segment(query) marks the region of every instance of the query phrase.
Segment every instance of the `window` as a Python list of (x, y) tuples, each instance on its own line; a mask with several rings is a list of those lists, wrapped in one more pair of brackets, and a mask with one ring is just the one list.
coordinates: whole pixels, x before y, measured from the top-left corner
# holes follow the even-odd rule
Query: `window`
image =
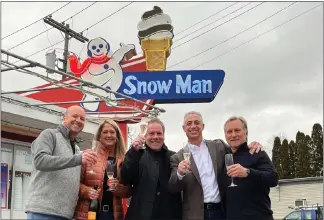
[(15, 210), (24, 210), (24, 206), (25, 207), (28, 200), (28, 191), (31, 173), (32, 169), (31, 162), (31, 152), (30, 148), (25, 148), (27, 147), (15, 145), (14, 152), (14, 173), (13, 178), (14, 178), (13, 182), (14, 188), (12, 195), (13, 201), (13, 207), (11, 207)]
[(25, 146), (21, 146), (2, 142), (1, 145), (1, 198), (0, 196), (1, 208), (2, 210), (6, 210), (10, 209), (17, 210), (24, 210), (24, 207), (28, 198), (28, 188), (32, 169), (30, 148)]
[(285, 220), (301, 220), (302, 218), (301, 212), (299, 211), (295, 211), (289, 214), (285, 217)]

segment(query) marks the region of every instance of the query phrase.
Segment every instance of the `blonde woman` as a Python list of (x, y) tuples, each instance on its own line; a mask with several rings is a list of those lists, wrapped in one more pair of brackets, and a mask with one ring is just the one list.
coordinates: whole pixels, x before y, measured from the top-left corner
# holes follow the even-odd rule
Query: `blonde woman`
[[(99, 199), (99, 211), (97, 214), (97, 220), (124, 220), (124, 212), (122, 202), (122, 198), (126, 198), (130, 196), (131, 192), (131, 188), (120, 183), (119, 184), (121, 163), (123, 162), (126, 151), (126, 146), (120, 129), (115, 121), (107, 119), (101, 123), (95, 136), (95, 140), (99, 142), (97, 153), (98, 157), (95, 165), (91, 167), (87, 166), (82, 166), (81, 173), (81, 181), (78, 204), (77, 205), (74, 216), (75, 219), (87, 219), (89, 206), (92, 199)], [(108, 179), (106, 171), (108, 160), (115, 164), (114, 179)], [(98, 185), (98, 193), (93, 189), (94, 185)], [(95, 172), (88, 172), (92, 170)]]

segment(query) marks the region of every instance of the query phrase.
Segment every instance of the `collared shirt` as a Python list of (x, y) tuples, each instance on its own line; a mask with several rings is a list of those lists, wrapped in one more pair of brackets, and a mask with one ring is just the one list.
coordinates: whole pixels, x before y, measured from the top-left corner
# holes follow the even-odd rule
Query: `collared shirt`
[[(205, 140), (203, 140), (199, 147), (196, 146), (189, 143), (188, 144), (189, 149), (192, 155), (197, 167), (203, 190), (204, 198), (204, 203), (219, 203), (221, 200), (219, 189), (211, 157), (207, 146)], [(180, 180), (184, 177), (177, 173)]]

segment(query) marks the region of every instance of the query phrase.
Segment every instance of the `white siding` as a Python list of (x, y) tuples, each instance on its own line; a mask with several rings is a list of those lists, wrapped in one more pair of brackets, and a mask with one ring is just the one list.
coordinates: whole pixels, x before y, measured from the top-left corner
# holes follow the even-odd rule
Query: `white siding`
[(272, 207), (274, 214), (274, 219), (282, 219), (288, 214), (294, 210), (288, 208), (289, 206), (294, 207), (294, 203), (296, 199), (306, 199), (308, 205), (317, 205), (315, 204), (323, 205), (323, 182), (315, 181), (317, 182), (296, 182), (280, 184), (280, 186), (278, 187), (271, 188), (270, 195)]

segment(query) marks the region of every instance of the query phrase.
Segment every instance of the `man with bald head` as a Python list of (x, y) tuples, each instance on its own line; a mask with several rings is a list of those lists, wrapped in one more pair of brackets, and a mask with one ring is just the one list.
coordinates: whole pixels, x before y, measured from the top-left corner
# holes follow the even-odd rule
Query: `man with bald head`
[(26, 206), (27, 219), (47, 219), (52, 220), (57, 219), (72, 219), (78, 198), (80, 181), (80, 172), (82, 163), (94, 164), (97, 158), (95, 153), (90, 151), (81, 152), (75, 141), (78, 134), (83, 130), (85, 121), (85, 111), (79, 106), (70, 106), (67, 110), (63, 118), (63, 124), (59, 125), (56, 129), (47, 129), (43, 130), (31, 146), (32, 163), (33, 169), (29, 189), (29, 200)]

